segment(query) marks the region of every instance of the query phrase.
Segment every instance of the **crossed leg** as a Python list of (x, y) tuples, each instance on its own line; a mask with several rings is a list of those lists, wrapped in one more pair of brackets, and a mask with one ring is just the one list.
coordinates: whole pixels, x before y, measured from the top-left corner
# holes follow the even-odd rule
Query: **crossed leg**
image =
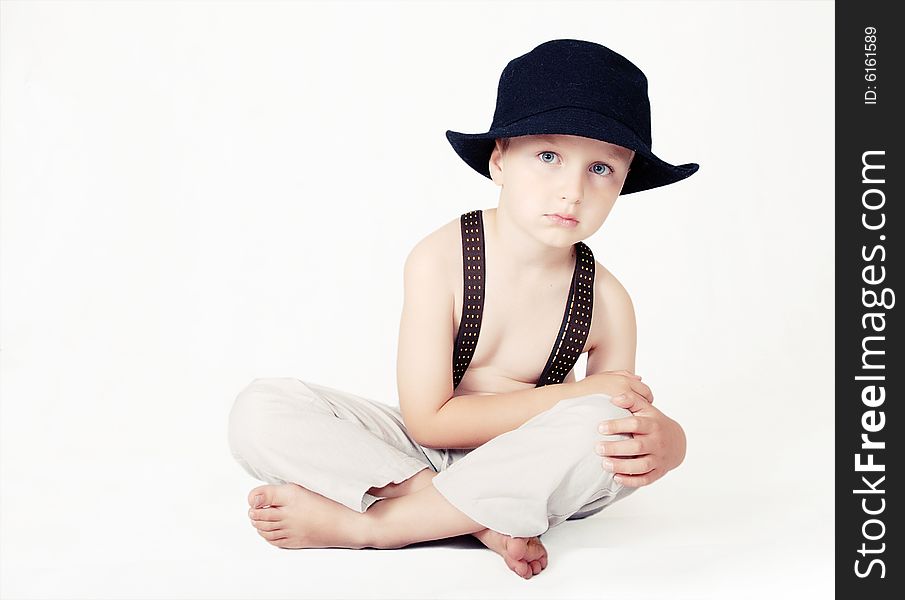
[[(512, 570), (522, 576), (537, 574), (547, 566), (547, 553), (539, 537), (523, 538), (509, 536), (487, 528), (470, 533), (487, 547), (501, 555)], [(391, 483), (381, 488), (372, 488), (367, 491), (377, 497), (392, 498), (409, 494), (430, 485), (433, 479), (438, 474), (428, 469), (424, 469), (412, 477), (398, 484)]]
[(418, 542), (470, 534), (501, 555), (512, 570), (527, 580), (547, 566), (547, 552), (538, 538), (514, 538), (486, 528), (468, 517), (447, 501), (431, 483), (436, 473), (427, 468), (403, 482), (370, 489), (369, 493), (385, 497), (363, 513), (358, 513), (341, 504), (293, 483), (258, 486), (249, 493), (249, 516), (260, 535), (274, 545), (285, 548), (321, 548), (330, 547), (353, 548), (397, 548)]

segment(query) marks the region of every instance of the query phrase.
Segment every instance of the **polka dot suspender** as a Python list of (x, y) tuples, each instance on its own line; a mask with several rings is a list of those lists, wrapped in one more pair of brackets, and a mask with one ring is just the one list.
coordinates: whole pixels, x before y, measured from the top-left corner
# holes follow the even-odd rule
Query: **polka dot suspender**
[(583, 349), (589, 333), (593, 304), (593, 288), (595, 269), (595, 262), (591, 249), (581, 241), (575, 244), (577, 256), (568, 299), (559, 333), (549, 358), (536, 387), (541, 387), (545, 385), (562, 383), (575, 364)]
[(482, 320), (484, 297), (484, 245), (483, 222), (481, 211), (477, 210), (461, 215), (460, 221), (463, 250), (463, 304), (461, 321), (456, 339), (453, 360), (453, 384), (455, 389), (461, 380), (473, 356)]
[[(569, 295), (560, 330), (536, 387), (564, 382), (565, 377), (574, 366), (583, 349), (589, 333), (593, 304), (593, 287), (595, 271), (595, 263), (591, 249), (581, 241), (575, 244), (577, 255)], [(456, 339), (453, 360), (453, 379), (454, 389), (458, 386), (473, 356), (481, 327), (484, 299), (484, 259), (484, 237), (482, 211), (476, 210), (460, 215), (463, 250), (463, 283), (464, 287), (462, 317)]]

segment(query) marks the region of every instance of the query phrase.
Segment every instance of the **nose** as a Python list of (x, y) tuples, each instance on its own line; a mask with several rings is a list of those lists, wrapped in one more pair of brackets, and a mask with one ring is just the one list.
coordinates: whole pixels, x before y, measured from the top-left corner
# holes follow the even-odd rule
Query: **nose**
[(563, 169), (562, 177), (562, 181), (560, 182), (561, 198), (570, 202), (578, 203), (583, 199), (584, 177), (584, 172), (576, 174)]

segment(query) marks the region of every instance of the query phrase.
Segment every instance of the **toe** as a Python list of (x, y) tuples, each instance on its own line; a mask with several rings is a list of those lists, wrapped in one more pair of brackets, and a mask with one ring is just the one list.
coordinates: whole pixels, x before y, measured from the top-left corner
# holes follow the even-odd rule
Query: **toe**
[(269, 496), (265, 494), (268, 506), (286, 506), (297, 500), (300, 494), (304, 493), (304, 489), (299, 485), (292, 483), (272, 486), (267, 490)]
[(524, 538), (508, 538), (506, 545), (506, 550), (509, 557), (515, 560), (523, 560), (527, 552), (527, 540)]
[(259, 529), (258, 533), (260, 536), (269, 541), (275, 541), (282, 538), (286, 537), (286, 533), (284, 530), (266, 531), (260, 531)]
[(278, 521), (282, 520), (284, 511), (281, 508), (278, 507), (274, 508), (266, 508), (250, 509), (248, 514), (252, 520), (261, 521)]
[(538, 538), (532, 538), (528, 540), (526, 552), (523, 559), (529, 562), (540, 559), (541, 557), (546, 555), (546, 550), (545, 548)]
[(521, 577), (525, 577), (531, 570), (530, 566), (524, 561), (517, 560), (510, 557), (508, 554), (505, 553), (502, 555), (508, 567)]
[[(250, 507), (254, 508), (255, 504), (256, 496), (262, 496), (263, 501), (267, 495), (272, 495), (272, 491), (269, 491), (268, 488), (276, 487), (271, 485), (263, 485), (255, 488), (250, 491), (247, 497), (247, 501)], [(262, 502), (261, 506), (265, 506), (269, 503), (266, 502)]]
[(274, 531), (282, 528), (282, 521), (272, 521), (252, 520), (251, 522), (255, 528), (261, 531)]
[(292, 483), (285, 484), (275, 484), (260, 486), (253, 489), (248, 496), (249, 507), (256, 508), (255, 503), (258, 502), (258, 507), (273, 506), (285, 506), (291, 503), (304, 488)]

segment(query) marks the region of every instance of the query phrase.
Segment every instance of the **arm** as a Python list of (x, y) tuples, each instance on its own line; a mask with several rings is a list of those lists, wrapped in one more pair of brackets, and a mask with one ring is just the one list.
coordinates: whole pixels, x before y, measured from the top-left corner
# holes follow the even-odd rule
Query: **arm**
[[(646, 394), (640, 392), (640, 386), (633, 386), (639, 388), (613, 397), (613, 403), (632, 412), (632, 417), (603, 421), (604, 434), (630, 433), (633, 439), (599, 443), (596, 453), (602, 456), (603, 467), (616, 473), (619, 481), (630, 487), (639, 487), (652, 483), (680, 464), (684, 459), (687, 439), (681, 426), (652, 405), (653, 396), (648, 389)], [(595, 374), (623, 369), (633, 373), (636, 344), (636, 320), (631, 300), (626, 290), (612, 275), (607, 272), (601, 279), (601, 292), (605, 297), (601, 342), (589, 352), (586, 386), (593, 387)]]
[(453, 267), (443, 260), (443, 250), (448, 247), (448, 240), (433, 234), (417, 244), (406, 259), (404, 270), (404, 302), (400, 326), (397, 362), (397, 381), (400, 411), (409, 434), (424, 447), (453, 448), (475, 448), (503, 433), (517, 428), (534, 416), (555, 405), (559, 400), (580, 394), (575, 383), (564, 383), (500, 394), (453, 396), (452, 359), (455, 334), (454, 304), (446, 273)]
[(561, 400), (583, 394), (575, 383), (562, 383), (498, 394), (481, 394), (457, 396), (450, 399), (425, 423), (419, 443), (426, 447), (439, 448), (475, 448), (504, 433), (516, 429), (535, 416), (551, 408)]
[(595, 296), (602, 300), (595, 303), (592, 319), (593, 332), (601, 332), (595, 338), (593, 346), (589, 350), (586, 377), (599, 373), (625, 370), (634, 374), (637, 339), (636, 320), (632, 302), (628, 293), (618, 280), (598, 262), (596, 268), (598, 275), (595, 281)]

